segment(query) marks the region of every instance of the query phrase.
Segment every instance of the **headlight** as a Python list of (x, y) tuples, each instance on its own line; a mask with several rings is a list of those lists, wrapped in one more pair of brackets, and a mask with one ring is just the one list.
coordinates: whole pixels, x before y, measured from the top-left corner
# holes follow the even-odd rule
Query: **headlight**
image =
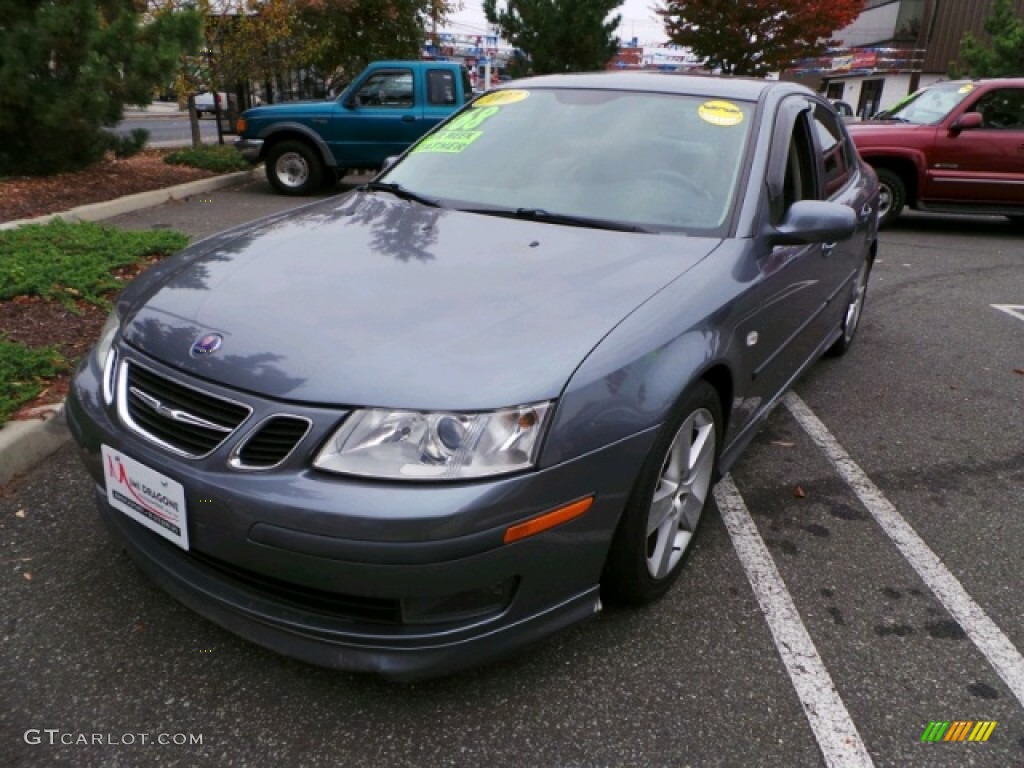
[(103, 372), (102, 376), (103, 394), (105, 402), (109, 405), (113, 401), (114, 389), (114, 382), (116, 363), (116, 353), (112, 347), (114, 339), (120, 327), (120, 319), (115, 308), (109, 315), (103, 327), (93, 352), (97, 364), (101, 366)]
[(509, 473), (533, 466), (552, 403), (540, 403), (483, 413), (423, 412), (370, 409), (354, 412), (332, 436), (314, 460), (314, 466), (329, 471), (367, 477), (403, 480), (447, 480), (475, 478)]

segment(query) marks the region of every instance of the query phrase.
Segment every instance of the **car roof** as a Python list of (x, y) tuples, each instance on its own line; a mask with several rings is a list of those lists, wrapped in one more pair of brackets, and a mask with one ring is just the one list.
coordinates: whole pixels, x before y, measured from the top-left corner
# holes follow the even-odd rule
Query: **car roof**
[(503, 84), (501, 88), (542, 88), (602, 89), (644, 91), (685, 94), (705, 97), (728, 98), (747, 101), (757, 101), (770, 90), (780, 90), (814, 95), (813, 91), (797, 83), (727, 76), (705, 75), (685, 75), (662, 72), (626, 72), (610, 71), (604, 72), (548, 75), (526, 78)]

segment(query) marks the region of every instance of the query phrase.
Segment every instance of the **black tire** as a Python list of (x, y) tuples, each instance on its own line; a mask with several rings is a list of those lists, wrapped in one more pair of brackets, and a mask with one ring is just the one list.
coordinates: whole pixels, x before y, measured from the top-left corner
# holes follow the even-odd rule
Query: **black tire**
[(879, 228), (889, 225), (899, 216), (907, 201), (906, 185), (902, 178), (894, 171), (880, 167), (876, 172), (880, 183), (881, 193), (879, 204)]
[(267, 178), (277, 191), (285, 195), (298, 196), (311, 194), (321, 188), (324, 172), (323, 164), (315, 149), (305, 142), (296, 140), (285, 140), (272, 145), (266, 154), (265, 169)]
[(866, 299), (869, 278), (872, 264), (870, 258), (866, 258), (851, 287), (850, 297), (840, 327), (841, 334), (839, 338), (825, 353), (829, 356), (838, 357), (844, 355), (852, 345), (860, 324)]
[[(653, 601), (667, 592), (679, 575), (690, 552), (701, 521), (711, 498), (722, 434), (723, 417), (718, 395), (710, 384), (702, 380), (680, 398), (662, 428), (642, 468), (613, 539), (602, 579), (602, 592), (606, 599), (618, 603), (638, 605)], [(698, 441), (701, 446), (695, 459), (685, 458), (685, 473), (677, 473), (673, 468), (672, 457), (681, 458), (685, 447), (688, 458)], [(680, 474), (678, 483), (672, 474)]]

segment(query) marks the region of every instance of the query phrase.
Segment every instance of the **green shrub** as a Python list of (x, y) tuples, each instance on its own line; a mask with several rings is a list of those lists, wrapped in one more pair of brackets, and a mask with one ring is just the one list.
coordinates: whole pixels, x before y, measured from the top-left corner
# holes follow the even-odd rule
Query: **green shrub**
[(251, 165), (234, 148), (224, 145), (204, 145), (197, 148), (191, 148), (174, 151), (164, 156), (164, 161), (170, 164), (183, 165), (224, 173), (250, 169)]
[(70, 223), (58, 220), (44, 225), (31, 225), (0, 232), (0, 301), (23, 295), (34, 295), (58, 301), (72, 307), (78, 298), (103, 307), (110, 305), (104, 295), (123, 286), (111, 273), (113, 269), (134, 264), (151, 255), (167, 255), (183, 248), (189, 240), (186, 236), (170, 230), (130, 231), (94, 223)]
[(47, 385), (46, 378), (51, 377), (67, 369), (67, 365), (55, 347), (31, 348), (0, 336), (0, 424), (4, 423), (19, 407), (29, 402), (45, 389)]
[(116, 134), (109, 134), (109, 146), (117, 158), (127, 158), (138, 154), (145, 146), (151, 133), (146, 129), (142, 128), (137, 128), (132, 130), (129, 136), (124, 136)]

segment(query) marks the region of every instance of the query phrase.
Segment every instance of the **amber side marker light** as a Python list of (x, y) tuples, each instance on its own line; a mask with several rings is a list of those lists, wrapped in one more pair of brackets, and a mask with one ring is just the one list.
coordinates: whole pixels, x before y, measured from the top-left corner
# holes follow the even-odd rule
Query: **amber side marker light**
[(504, 534), (504, 543), (511, 543), (537, 534), (583, 515), (592, 505), (594, 498), (588, 497), (548, 512), (522, 523), (509, 527)]
[(244, 133), (246, 129), (246, 120), (243, 118), (238, 118), (236, 121), (236, 133), (240, 134)]

